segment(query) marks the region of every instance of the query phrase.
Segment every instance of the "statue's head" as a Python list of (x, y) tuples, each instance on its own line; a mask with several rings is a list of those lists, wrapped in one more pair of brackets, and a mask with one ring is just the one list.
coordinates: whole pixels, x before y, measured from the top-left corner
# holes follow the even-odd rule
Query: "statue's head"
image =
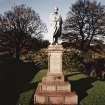
[(54, 13), (58, 13), (59, 10), (58, 7), (55, 7), (54, 9)]

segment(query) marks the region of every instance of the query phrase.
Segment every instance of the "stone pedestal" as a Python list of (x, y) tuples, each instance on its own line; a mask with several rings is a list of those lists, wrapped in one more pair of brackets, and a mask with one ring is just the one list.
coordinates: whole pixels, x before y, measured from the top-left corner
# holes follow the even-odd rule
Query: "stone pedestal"
[(71, 92), (71, 86), (69, 82), (65, 81), (64, 82), (64, 77), (62, 69), (62, 55), (64, 50), (62, 46), (63, 45), (49, 45), (48, 50), (48, 69), (47, 76), (43, 78), (41, 83), (39, 83), (34, 96), (34, 104), (37, 105), (42, 105), (40, 104), (45, 105), (77, 105), (78, 103), (78, 97), (75, 92)]

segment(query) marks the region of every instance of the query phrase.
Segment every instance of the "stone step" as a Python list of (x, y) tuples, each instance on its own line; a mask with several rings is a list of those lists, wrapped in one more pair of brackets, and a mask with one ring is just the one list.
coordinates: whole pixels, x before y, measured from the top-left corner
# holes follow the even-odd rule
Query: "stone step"
[(47, 76), (45, 77), (43, 77), (42, 81), (64, 81), (64, 77), (63, 73), (60, 74), (56, 73), (58, 74), (54, 73), (56, 74), (52, 73), (47, 73)]
[(37, 92), (34, 98), (35, 100), (33, 101), (37, 103), (36, 104), (40, 103), (41, 104), (46, 105), (44, 104), (51, 105), (77, 105), (78, 101), (77, 103), (78, 99), (78, 98), (76, 94), (74, 93), (76, 92), (61, 92), (63, 91), (59, 92), (47, 92), (41, 91), (43, 92)]
[(53, 80), (55, 81), (51, 80), (53, 81), (42, 81), (42, 84), (45, 85), (68, 85), (69, 83), (70, 82), (61, 81), (57, 80), (59, 81), (55, 80), (57, 81)]
[(64, 83), (56, 82), (49, 82), (43, 83), (43, 82), (39, 84), (37, 89), (39, 90), (37, 91), (46, 91), (50, 92), (51, 91), (53, 92), (56, 91), (54, 92), (58, 91), (62, 91), (71, 92), (71, 84), (70, 86), (69, 82), (62, 82)]
[(37, 104), (39, 103), (35, 104), (36, 105), (78, 105), (76, 104)]
[(38, 90), (37, 95), (41, 95), (41, 96), (45, 95), (52, 96), (66, 96), (64, 95), (69, 96), (71, 96), (76, 93), (74, 92), (66, 92), (62, 91), (50, 92), (46, 91), (48, 92), (44, 91), (39, 91)]

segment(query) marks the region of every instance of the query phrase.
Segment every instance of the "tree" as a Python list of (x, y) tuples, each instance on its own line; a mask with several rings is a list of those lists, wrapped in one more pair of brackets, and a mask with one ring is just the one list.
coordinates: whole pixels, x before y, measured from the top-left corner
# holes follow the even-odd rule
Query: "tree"
[[(21, 50), (26, 47), (30, 48), (30, 46), (28, 45), (32, 44), (31, 42), (33, 39), (38, 40), (42, 39), (42, 34), (46, 31), (46, 27), (45, 26), (42, 22), (39, 15), (35, 11), (30, 8), (25, 6), (26, 5), (18, 5), (20, 6), (15, 6), (12, 10), (5, 12), (3, 16), (2, 14), (0, 17), (0, 49), (14, 52), (16, 56), (16, 59), (19, 60)], [(37, 47), (39, 46), (34, 46)]]
[(94, 45), (93, 41), (95, 38), (100, 37), (105, 35), (105, 13), (104, 6), (103, 6), (99, 3), (95, 2), (97, 1), (82, 0), (78, 0), (75, 4), (72, 5), (72, 9), (69, 10), (68, 14), (64, 23), (64, 33), (62, 37), (65, 40), (69, 42), (73, 45), (75, 45), (75, 47), (78, 47), (81, 51), (85, 51), (85, 52), (89, 50), (91, 46), (92, 42)]

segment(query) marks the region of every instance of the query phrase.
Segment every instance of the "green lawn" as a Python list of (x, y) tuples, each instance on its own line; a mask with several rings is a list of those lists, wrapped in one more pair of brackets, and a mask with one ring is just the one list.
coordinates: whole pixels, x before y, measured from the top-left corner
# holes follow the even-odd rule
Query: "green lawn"
[[(73, 88), (77, 93), (79, 97), (79, 101), (80, 105), (105, 105), (105, 81), (96, 80), (88, 77), (87, 75), (79, 73), (71, 73), (73, 74), (69, 73), (71, 74), (66, 74), (66, 77), (70, 82), (72, 86), (72, 90)], [(35, 89), (33, 87), (33, 89), (26, 91), (20, 94), (19, 101), (18, 99), (17, 105), (32, 105), (33, 97)], [(41, 71), (37, 73), (30, 83), (35, 84), (41, 81), (42, 78), (45, 74), (46, 76), (46, 70), (41, 70)]]

